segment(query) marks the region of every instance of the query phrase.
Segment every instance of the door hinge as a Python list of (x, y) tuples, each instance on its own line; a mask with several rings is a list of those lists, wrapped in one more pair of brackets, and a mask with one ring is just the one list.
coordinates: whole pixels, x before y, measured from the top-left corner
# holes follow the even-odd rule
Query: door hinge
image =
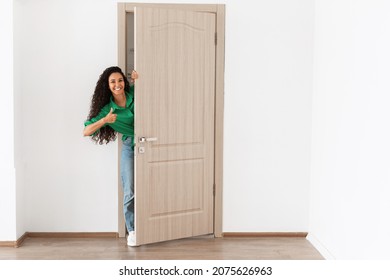
[(213, 184), (213, 196), (215, 196), (216, 190), (216, 186), (217, 185)]
[(217, 33), (215, 31), (215, 45), (217, 45)]

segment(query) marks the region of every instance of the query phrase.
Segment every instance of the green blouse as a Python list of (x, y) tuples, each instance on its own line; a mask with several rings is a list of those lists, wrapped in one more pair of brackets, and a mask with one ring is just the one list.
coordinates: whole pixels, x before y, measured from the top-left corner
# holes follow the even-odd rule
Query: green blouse
[[(88, 120), (84, 122), (84, 126), (89, 125), (98, 121), (104, 117), (109, 113), (111, 108), (113, 108), (113, 113), (117, 115), (117, 120), (113, 123), (106, 123), (103, 127), (107, 125), (111, 127), (116, 131), (123, 134), (122, 141), (130, 137), (134, 137), (134, 86), (130, 86), (130, 92), (125, 92), (126, 98), (126, 103), (125, 107), (121, 107), (117, 105), (114, 101), (112, 96), (109, 103), (103, 107), (97, 116)], [(94, 134), (98, 132), (97, 130)]]

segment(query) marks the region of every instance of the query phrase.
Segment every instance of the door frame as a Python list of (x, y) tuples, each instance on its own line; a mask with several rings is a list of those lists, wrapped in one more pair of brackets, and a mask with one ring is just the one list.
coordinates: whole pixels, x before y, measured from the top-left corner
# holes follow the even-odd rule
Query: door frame
[[(216, 14), (216, 61), (215, 65), (216, 69), (215, 82), (215, 119), (214, 130), (215, 130), (214, 145), (214, 237), (222, 237), (223, 207), (223, 128), (224, 106), (224, 73), (225, 51), (225, 4), (158, 4), (136, 3), (118, 3), (118, 66), (126, 72), (126, 13), (135, 11), (135, 7), (150, 7), (159, 8), (189, 10), (195, 12), (207, 12)], [(121, 169), (118, 168), (118, 229), (119, 237), (125, 237), (126, 230), (123, 215), (123, 205), (122, 207), (123, 195), (119, 171)], [(118, 167), (120, 163), (120, 147), (118, 147)], [(118, 145), (121, 145), (120, 140)]]

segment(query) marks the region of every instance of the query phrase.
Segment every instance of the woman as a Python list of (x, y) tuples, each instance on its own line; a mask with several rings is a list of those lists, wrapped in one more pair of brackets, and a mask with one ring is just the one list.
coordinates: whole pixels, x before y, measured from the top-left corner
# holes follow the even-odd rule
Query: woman
[[(127, 240), (128, 246), (135, 246), (134, 215), (134, 186), (133, 177), (134, 155), (133, 149), (134, 149), (133, 141), (134, 137), (134, 86), (129, 84), (125, 76), (119, 67), (114, 66), (106, 69), (100, 76), (93, 95), (88, 119), (84, 124), (84, 136), (91, 136), (95, 142), (101, 144), (110, 142), (115, 140), (118, 132), (123, 135), (122, 139), (123, 143), (122, 147), (120, 168), (124, 198), (124, 213), (126, 225), (129, 234)], [(134, 80), (138, 78), (138, 74), (134, 70), (131, 75), (131, 79)]]

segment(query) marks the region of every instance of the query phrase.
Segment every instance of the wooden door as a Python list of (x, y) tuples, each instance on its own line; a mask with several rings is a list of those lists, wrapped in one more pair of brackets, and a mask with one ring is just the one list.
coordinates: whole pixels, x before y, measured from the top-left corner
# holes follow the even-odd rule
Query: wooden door
[(214, 126), (215, 104), (215, 14), (163, 8), (135, 7), (135, 68), (139, 74), (139, 78), (136, 82), (135, 100), (135, 120), (136, 146), (135, 169), (135, 219), (136, 241), (138, 245), (213, 233), (214, 200), (213, 195), (214, 173)]

